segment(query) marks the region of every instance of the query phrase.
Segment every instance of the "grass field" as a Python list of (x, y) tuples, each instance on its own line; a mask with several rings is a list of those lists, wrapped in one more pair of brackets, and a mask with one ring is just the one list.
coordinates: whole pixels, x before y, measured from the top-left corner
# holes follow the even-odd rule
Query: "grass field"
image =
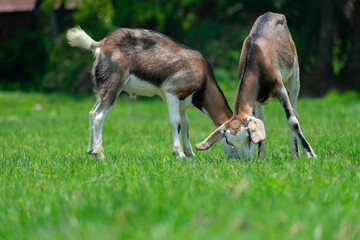
[[(178, 159), (171, 155), (171, 133), (166, 105), (160, 99), (140, 100), (134, 101), (120, 96), (104, 123), (104, 147), (106, 160), (92, 160), (86, 153), (88, 141), (88, 112), (96, 101), (92, 96), (81, 98), (72, 96), (32, 94), (0, 92), (0, 239), (360, 239), (360, 160), (360, 97), (353, 93), (339, 94), (334, 92), (320, 99), (299, 99), (298, 104), (298, 113), (303, 132), (317, 155), (318, 159), (308, 159), (304, 157), (293, 159), (290, 154), (290, 136), (283, 111), (279, 103), (273, 100), (265, 108), (266, 145), (267, 149), (266, 158), (262, 160), (243, 161), (225, 158), (219, 143), (206, 152), (196, 152), (197, 159)], [(188, 113), (190, 121), (190, 139), (193, 145), (206, 137), (214, 128), (210, 120), (198, 110), (192, 108)], [(234, 92), (226, 93), (232, 106)]]

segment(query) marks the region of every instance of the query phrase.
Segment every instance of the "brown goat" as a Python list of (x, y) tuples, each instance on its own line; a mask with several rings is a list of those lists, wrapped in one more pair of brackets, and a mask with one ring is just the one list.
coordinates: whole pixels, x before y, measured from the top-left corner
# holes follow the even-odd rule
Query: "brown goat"
[[(294, 156), (298, 156), (298, 152), (297, 137), (299, 140), (304, 154), (309, 157), (317, 157), (310, 145), (306, 140), (302, 132), (297, 117), (296, 106), (300, 85), (298, 60), (295, 45), (288, 29), (286, 19), (284, 15), (269, 12), (261, 16), (257, 19), (243, 45), (239, 63), (239, 71), (238, 76), (240, 80), (236, 95), (234, 112), (232, 117), (212, 133), (201, 143), (194, 146), (198, 150), (204, 150), (209, 148), (216, 142), (225, 137), (226, 141), (236, 149), (240, 157), (246, 159), (251, 158), (253, 154), (255, 145), (253, 144), (258, 144), (259, 149), (258, 156), (265, 156), (265, 130), (263, 121), (264, 117), (264, 110), (262, 105), (267, 103), (270, 98), (277, 98), (284, 108), (288, 125), (291, 131), (291, 152)], [(256, 118), (252, 116), (254, 112), (260, 119)]]
[[(106, 115), (121, 91), (125, 91), (131, 94), (147, 96), (159, 95), (167, 104), (169, 113), (173, 139), (173, 154), (182, 157), (186, 156), (195, 157), (189, 141), (188, 130), (188, 121), (186, 109), (193, 106), (197, 107), (211, 118), (215, 126), (218, 127), (231, 117), (232, 113), (222, 92), (218, 86), (211, 68), (200, 53), (176, 42), (163, 34), (147, 30), (121, 28), (109, 33), (105, 38), (98, 42), (95, 41), (79, 28), (68, 29), (67, 35), (70, 45), (94, 51), (96, 59), (93, 68), (93, 74), (95, 79), (97, 98), (97, 102), (89, 114), (90, 122), (90, 137), (88, 153), (103, 158), (104, 154), (102, 144), (102, 127)], [(236, 157), (237, 153), (223, 140), (222, 145), (226, 155)], [(185, 154), (180, 146), (180, 130)]]

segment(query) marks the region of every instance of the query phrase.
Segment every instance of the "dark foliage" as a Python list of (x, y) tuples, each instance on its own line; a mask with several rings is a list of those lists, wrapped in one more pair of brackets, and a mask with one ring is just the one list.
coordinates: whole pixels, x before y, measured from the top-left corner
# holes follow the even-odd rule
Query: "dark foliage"
[(267, 11), (283, 13), (287, 18), (289, 27), (297, 47), (301, 71), (302, 93), (318, 95), (332, 88), (351, 89), (360, 90), (360, 51), (359, 17), (360, 0), (315, 1), (309, 0), (263, 0), (259, 1), (247, 0), (226, 0), (222, 1), (210, 0), (205, 1), (173, 0), (128, 1), (120, 0), (77, 0), (75, 10), (66, 10), (65, 1), (55, 10), (54, 0), (37, 1), (37, 6), (31, 14), (30, 24), (16, 25), (16, 37), (1, 39), (0, 46), (0, 89), (15, 90), (67, 91), (81, 93), (90, 92), (92, 85), (89, 72), (92, 60), (91, 54), (69, 47), (65, 38), (65, 29), (78, 24), (95, 39), (100, 40), (109, 32), (119, 27), (146, 28), (161, 32), (192, 48), (198, 49), (214, 67), (217, 79), (225, 86), (236, 86), (238, 81), (236, 76), (242, 44), (256, 18)]

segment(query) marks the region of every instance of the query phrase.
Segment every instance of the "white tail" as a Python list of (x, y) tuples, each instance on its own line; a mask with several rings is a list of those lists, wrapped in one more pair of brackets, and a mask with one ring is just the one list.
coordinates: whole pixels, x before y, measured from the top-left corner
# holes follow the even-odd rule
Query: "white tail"
[(75, 27), (68, 30), (66, 36), (68, 40), (70, 45), (76, 47), (80, 47), (91, 51), (95, 51), (95, 47), (94, 44), (98, 43), (95, 41), (79, 27)]

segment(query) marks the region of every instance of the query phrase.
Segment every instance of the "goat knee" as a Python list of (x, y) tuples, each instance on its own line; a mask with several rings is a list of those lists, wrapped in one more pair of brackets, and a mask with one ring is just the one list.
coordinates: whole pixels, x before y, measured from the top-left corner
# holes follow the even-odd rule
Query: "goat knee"
[(102, 117), (100, 116), (96, 116), (93, 121), (93, 124), (95, 128), (99, 126), (100, 125), (102, 121)]
[(170, 123), (173, 128), (175, 128), (179, 133), (181, 124), (181, 119), (177, 117), (172, 117), (174, 118), (170, 119)]
[(291, 116), (287, 121), (288, 125), (289, 126), (291, 130), (297, 132), (300, 128), (299, 122), (298, 121), (296, 117), (295, 116)]
[(96, 116), (96, 112), (92, 110), (92, 111), (89, 112), (89, 117), (90, 121), (93, 121)]
[(90, 112), (89, 115), (90, 122), (90, 126), (92, 129), (96, 129), (101, 123), (103, 119), (103, 114), (98, 114), (95, 112)]

